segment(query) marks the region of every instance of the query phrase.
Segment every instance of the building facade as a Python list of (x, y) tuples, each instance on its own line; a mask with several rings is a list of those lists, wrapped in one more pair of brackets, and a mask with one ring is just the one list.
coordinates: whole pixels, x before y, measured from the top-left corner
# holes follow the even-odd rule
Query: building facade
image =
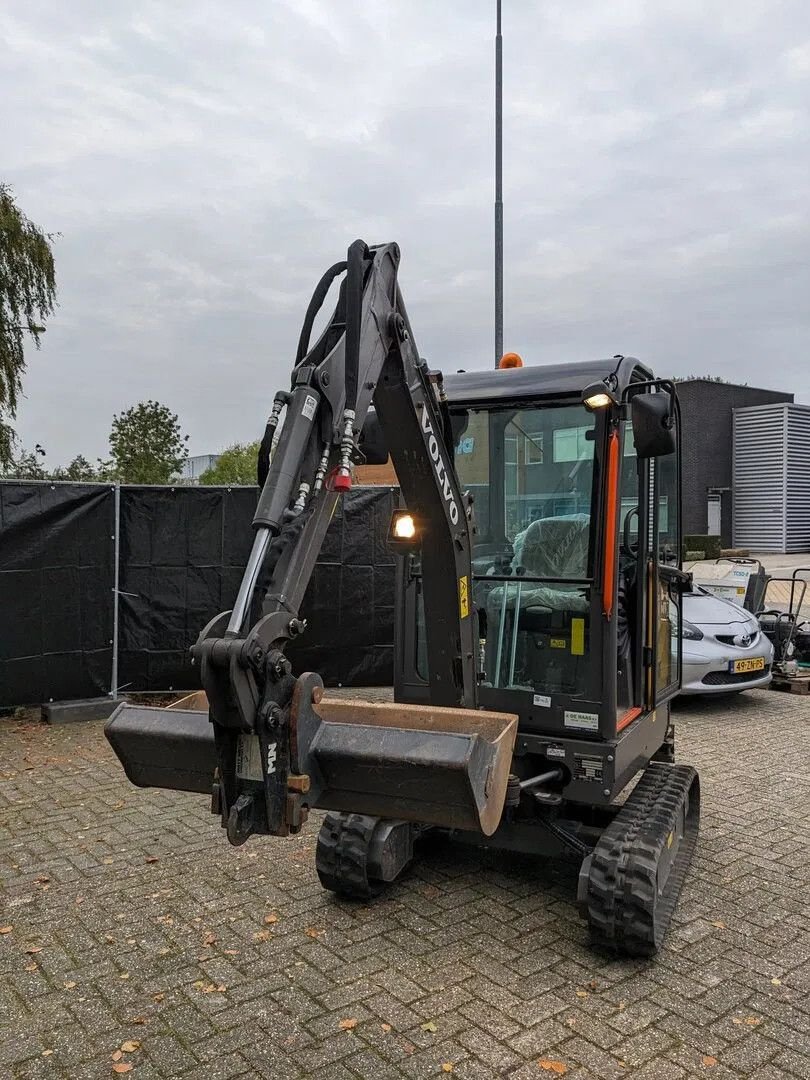
[(735, 410), (756, 406), (794, 402), (793, 394), (714, 381), (707, 379), (686, 379), (676, 384), (682, 415), (682, 464), (683, 534), (720, 535), (722, 547), (731, 547), (733, 542), (733, 431)]

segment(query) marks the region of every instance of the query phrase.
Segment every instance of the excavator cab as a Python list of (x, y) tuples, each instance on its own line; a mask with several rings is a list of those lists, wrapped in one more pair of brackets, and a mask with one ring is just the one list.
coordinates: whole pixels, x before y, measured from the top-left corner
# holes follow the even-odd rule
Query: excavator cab
[[(122, 704), (108, 722), (106, 734), (133, 783), (209, 794), (230, 843), (299, 832), (312, 809), (328, 810), (318, 836), (316, 867), (326, 889), (366, 899), (405, 870), (424, 831), (442, 828), (461, 841), (539, 854), (576, 856), (581, 862), (578, 896), (596, 944), (636, 956), (656, 951), (667, 928), (696, 838), (699, 792), (695, 770), (674, 764), (669, 704), (680, 682), (680, 592), (689, 582), (680, 569), (678, 409), (674, 386), (629, 357), (589, 364), (515, 368), (442, 377), (420, 358), (397, 283), (399, 248), (356, 243), (320, 280), (306, 314), (289, 387), (276, 394), (260, 449), (254, 544), (232, 609), (213, 617), (191, 649), (204, 693), (189, 707), (165, 710)], [(316, 672), (295, 673), (284, 649), (307, 629), (301, 604), (335, 507), (352, 482), (352, 464), (391, 455), (404, 503), (391, 524), (390, 543), (398, 555), (394, 701), (382, 704), (331, 699)], [(340, 277), (336, 308), (318, 340), (309, 341), (318, 310)]]
[[(681, 593), (689, 578), (680, 571), (680, 487), (677, 414), (673, 399), (647, 368), (630, 358), (591, 364), (533, 367), (447, 376), (445, 385), (455, 438), (455, 469), (462, 485), (474, 499), (475, 521), (472, 556), (472, 602), (479, 616), (478, 676), (480, 705), (519, 715), (518, 750), (562, 768), (561, 794), (589, 805), (609, 805), (637, 770), (639, 761), (668, 753), (668, 703), (679, 692), (681, 663)], [(417, 552), (400, 560), (396, 700), (417, 703), (428, 699), (424, 592)], [(634, 437), (633, 400), (654, 397), (666, 400), (668, 426), (650, 455), (640, 455)], [(615, 374), (622, 403), (587, 409), (582, 397), (590, 384)]]

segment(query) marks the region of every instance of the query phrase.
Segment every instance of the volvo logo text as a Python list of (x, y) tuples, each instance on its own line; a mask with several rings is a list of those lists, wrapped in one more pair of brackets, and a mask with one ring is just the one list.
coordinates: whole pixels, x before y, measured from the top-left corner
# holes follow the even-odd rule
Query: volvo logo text
[(434, 432), (428, 416), (428, 408), (422, 407), (422, 429), (427, 439), (428, 451), (441, 487), (444, 499), (448, 506), (448, 515), (453, 525), (457, 525), (459, 518), (459, 512), (448, 476), (447, 469), (440, 452), (438, 440)]

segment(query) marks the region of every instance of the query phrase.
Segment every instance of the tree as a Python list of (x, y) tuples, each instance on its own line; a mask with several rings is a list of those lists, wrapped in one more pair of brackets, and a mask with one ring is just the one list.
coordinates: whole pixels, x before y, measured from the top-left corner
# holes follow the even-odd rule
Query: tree
[(17, 206), (11, 189), (0, 182), (0, 467), (7, 468), (13, 461), (14, 431), (8, 421), (14, 419), (25, 367), (24, 342), (27, 333), (38, 349), (46, 318), (53, 313), (56, 296), (55, 270), (51, 246), (54, 235), (43, 232)]
[(7, 463), (0, 465), (4, 477), (12, 479), (27, 480), (43, 480), (48, 479), (48, 473), (44, 464), (44, 460), (46, 452), (40, 444), (36, 444), (34, 450), (21, 449), (18, 455), (10, 457)]
[(186, 445), (189, 436), (182, 434), (178, 418), (168, 407), (151, 399), (114, 416), (109, 442), (112, 461), (112, 474), (123, 483), (167, 484), (179, 473), (188, 456)]
[(52, 479), (56, 480), (86, 482), (90, 482), (105, 478), (96, 469), (83, 455), (79, 454), (65, 467), (57, 467), (52, 474)]
[(257, 461), (260, 443), (258, 441), (248, 444), (233, 444), (220, 453), (217, 463), (202, 473), (199, 479), (200, 484), (211, 485), (255, 485), (257, 481)]

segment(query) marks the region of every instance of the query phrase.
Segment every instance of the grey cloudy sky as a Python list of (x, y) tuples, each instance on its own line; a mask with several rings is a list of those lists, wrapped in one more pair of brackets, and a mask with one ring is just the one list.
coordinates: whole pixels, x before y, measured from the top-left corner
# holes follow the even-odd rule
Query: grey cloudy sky
[[(31, 352), (17, 428), (25, 443), (43, 442), (51, 463), (104, 454), (112, 413), (149, 396), (176, 409), (197, 453), (258, 437), (274, 390), (286, 383), (301, 320), (314, 282), (354, 238), (399, 241), (403, 254), (401, 283), (422, 354), (446, 371), (492, 364), (492, 92), (494, 0), (180, 0), (133, 3), (122, 0), (5, 0), (0, 13), (0, 88), (4, 133), (0, 178), (14, 185), (20, 205), (43, 227), (63, 234), (56, 245), (61, 304), (38, 353)], [(792, 391), (810, 402), (810, 4), (805, 0), (504, 0), (505, 65), (506, 345), (536, 364), (624, 352), (644, 357), (662, 374), (706, 373)]]

